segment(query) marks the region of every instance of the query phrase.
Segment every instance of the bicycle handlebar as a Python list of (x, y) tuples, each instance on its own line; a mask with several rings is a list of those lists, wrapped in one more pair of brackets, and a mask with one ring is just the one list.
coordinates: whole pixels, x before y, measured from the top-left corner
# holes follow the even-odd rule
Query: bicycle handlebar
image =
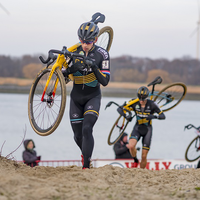
[(105, 110), (108, 106), (109, 107), (113, 104), (114, 104), (119, 107), (120, 107), (127, 112), (128, 112), (128, 116), (125, 117), (128, 119), (130, 119), (132, 116), (131, 111), (128, 110), (123, 107), (124, 106), (126, 102), (121, 106), (115, 102), (113, 101), (111, 101), (106, 105)]
[(186, 129), (190, 130), (188, 129), (194, 128), (199, 131), (200, 131), (200, 126), (198, 127), (193, 126), (195, 125), (189, 124), (185, 126), (184, 129), (185, 130)]
[(106, 110), (106, 108), (112, 106), (110, 105), (114, 104), (119, 107), (119, 106), (116, 102), (112, 101), (108, 102), (105, 108)]
[(39, 58), (43, 64), (47, 64), (47, 67), (54, 62), (57, 58), (56, 54), (55, 56), (54, 53), (57, 54), (62, 54), (71, 58), (74, 57), (81, 58), (87, 66), (91, 66), (92, 65), (92, 61), (85, 56), (77, 53), (70, 52), (68, 51), (66, 46), (63, 46), (63, 47), (62, 51), (53, 49), (49, 50), (48, 54), (48, 58), (45, 60), (41, 55)]

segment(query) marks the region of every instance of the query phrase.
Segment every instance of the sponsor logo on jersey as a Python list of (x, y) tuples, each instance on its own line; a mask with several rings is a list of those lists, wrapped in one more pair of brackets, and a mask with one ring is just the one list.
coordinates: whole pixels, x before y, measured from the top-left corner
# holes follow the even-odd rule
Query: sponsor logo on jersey
[(144, 118), (148, 117), (148, 115), (140, 114), (138, 114), (139, 117)]
[(76, 113), (75, 113), (71, 116), (74, 118), (78, 118), (80, 116)]
[(136, 105), (135, 109), (140, 109), (140, 106), (138, 105)]
[(82, 51), (79, 52), (80, 55), (84, 55), (84, 52)]
[(86, 108), (90, 110), (93, 109), (93, 105), (90, 105)]
[(109, 60), (105, 60), (103, 61), (102, 62), (102, 69), (109, 69)]
[(105, 57), (103, 58), (106, 59), (108, 58), (108, 52), (105, 50), (101, 48), (98, 48), (97, 51), (103, 55), (101, 56)]

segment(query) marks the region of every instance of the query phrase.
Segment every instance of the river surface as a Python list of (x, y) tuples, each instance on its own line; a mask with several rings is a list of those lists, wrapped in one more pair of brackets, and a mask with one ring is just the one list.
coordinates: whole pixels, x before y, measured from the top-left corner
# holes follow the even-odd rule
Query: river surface
[[(2, 156), (6, 156), (18, 147), (22, 141), (25, 133), (25, 139), (33, 139), (35, 143), (37, 154), (42, 156), (42, 160), (57, 160), (80, 159), (81, 152), (73, 140), (73, 133), (69, 121), (69, 95), (67, 98), (67, 103), (65, 113), (59, 126), (54, 133), (48, 136), (39, 136), (33, 131), (28, 118), (28, 94), (12, 94), (0, 93), (0, 150)], [(200, 101), (185, 101), (187, 100), (181, 102), (178, 106), (169, 111), (165, 112), (166, 120), (153, 120), (153, 134), (151, 148), (147, 158), (154, 159), (184, 159), (185, 150), (189, 143), (196, 135), (194, 129), (184, 131), (184, 126), (190, 123), (194, 124), (196, 127), (200, 125), (199, 115), (200, 111)], [(102, 97), (101, 109), (99, 118), (94, 128), (93, 134), (95, 141), (95, 145), (92, 158), (95, 159), (113, 159), (114, 157), (113, 146), (109, 146), (107, 143), (107, 138), (112, 125), (117, 117), (116, 108), (114, 105), (109, 108), (105, 109), (106, 104), (110, 101), (114, 101), (122, 105), (124, 102), (129, 100), (128, 98)], [(22, 154), (24, 147), (22, 144), (12, 155), (17, 160), (22, 160)], [(136, 120), (133, 119), (127, 128), (126, 132), (130, 133)], [(138, 142), (138, 147), (141, 147), (141, 141)], [(140, 151), (137, 157), (141, 156)]]

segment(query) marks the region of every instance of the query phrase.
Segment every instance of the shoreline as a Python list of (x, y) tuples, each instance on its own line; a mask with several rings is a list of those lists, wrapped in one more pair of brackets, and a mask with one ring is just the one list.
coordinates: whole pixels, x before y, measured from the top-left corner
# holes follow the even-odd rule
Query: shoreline
[[(102, 96), (109, 97), (119, 97), (134, 98), (137, 90), (140, 86), (145, 85), (147, 85), (147, 83), (138, 83), (118, 82), (111, 82), (105, 87), (101, 86)], [(8, 78), (0, 78), (0, 93), (15, 93), (28, 94), (30, 90), (33, 80), (28, 79)], [(200, 86), (194, 86), (191, 85), (187, 86), (187, 93), (184, 99), (187, 100), (200, 100)], [(67, 90), (67, 94), (69, 95), (71, 91), (73, 83), (71, 82), (66, 85)], [(156, 85), (155, 89), (160, 90), (166, 86), (166, 85), (162, 84), (160, 85)]]

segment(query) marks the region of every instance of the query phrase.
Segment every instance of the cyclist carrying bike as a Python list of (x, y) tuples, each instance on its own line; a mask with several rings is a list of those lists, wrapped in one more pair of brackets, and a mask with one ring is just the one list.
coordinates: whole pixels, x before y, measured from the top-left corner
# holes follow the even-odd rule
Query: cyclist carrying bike
[(86, 56), (90, 60), (92, 64), (90, 69), (86, 69), (82, 60), (78, 58), (71, 60), (71, 66), (64, 71), (63, 74), (66, 78), (69, 74), (73, 74), (74, 79), (73, 88), (71, 92), (70, 109), (70, 120), (71, 124), (74, 134), (74, 140), (81, 150), (84, 164), (83, 165), (83, 169), (90, 167), (90, 160), (92, 155), (94, 144), (93, 132), (93, 128), (98, 118), (99, 114), (100, 105), (101, 99), (101, 95), (100, 84), (106, 86), (110, 79), (110, 62), (109, 53), (104, 49), (100, 47), (95, 45), (99, 31), (98, 25), (91, 21), (81, 24), (78, 30), (78, 36), (82, 45), (76, 49), (75, 52)]
[[(141, 169), (146, 167), (147, 159), (147, 155), (150, 149), (152, 134), (152, 119), (157, 119), (161, 120), (166, 118), (164, 114), (155, 103), (155, 102), (146, 98), (149, 96), (149, 91), (147, 87), (143, 86), (137, 90), (138, 101), (137, 102), (133, 104), (131, 102), (124, 106), (130, 110), (135, 112), (136, 118), (136, 123), (130, 136), (129, 141), (129, 149), (131, 154), (134, 159), (136, 168), (138, 165), (137, 152), (136, 147), (135, 149), (137, 143), (140, 139), (142, 136), (142, 146), (143, 144), (142, 151), (142, 156), (140, 165)], [(121, 107), (120, 108), (119, 106), (118, 111), (119, 113), (125, 116)], [(159, 115), (154, 115), (154, 113), (156, 113)]]

